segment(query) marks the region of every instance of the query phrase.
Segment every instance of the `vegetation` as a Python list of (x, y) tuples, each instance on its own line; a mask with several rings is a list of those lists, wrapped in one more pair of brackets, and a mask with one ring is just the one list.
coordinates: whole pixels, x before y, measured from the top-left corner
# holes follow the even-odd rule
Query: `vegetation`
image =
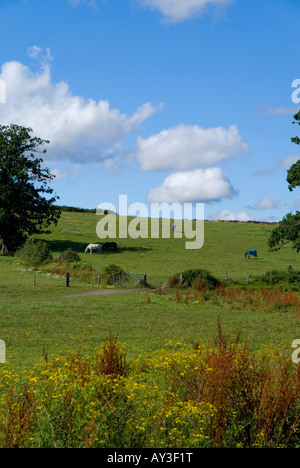
[(67, 249), (67, 250), (61, 253), (58, 259), (59, 262), (74, 263), (80, 262), (80, 258), (78, 254), (73, 250), (71, 249)]
[(210, 289), (215, 289), (216, 286), (220, 284), (219, 280), (212, 276), (207, 270), (199, 269), (190, 269), (180, 274), (176, 275), (169, 280), (169, 284), (172, 286), (178, 286), (179, 283), (181, 288), (188, 288), (193, 286), (200, 287), (204, 287)]
[(178, 343), (177, 351), (162, 349), (134, 361), (128, 366), (126, 350), (112, 338), (91, 356), (86, 357), (79, 353), (52, 359), (44, 351), (44, 360), (22, 376), (4, 368), (0, 369), (1, 380), (0, 397), (0, 446), (6, 448), (217, 448), (299, 448), (300, 412), (300, 373), (282, 356), (254, 355), (247, 346), (240, 346), (237, 340), (232, 341), (219, 327), (216, 346), (207, 348), (196, 343), (192, 348)]
[(22, 247), (18, 249), (16, 253), (16, 257), (26, 264), (30, 266), (37, 267), (47, 263), (52, 260), (52, 255), (46, 243), (41, 241), (34, 241), (33, 239), (29, 239)]
[[(74, 212), (63, 212), (58, 224), (49, 235), (37, 235), (34, 244), (43, 241), (55, 259), (70, 249), (78, 255), (80, 262), (52, 261), (33, 269), (18, 257), (0, 257), (0, 296), (1, 320), (0, 337), (6, 344), (7, 363), (0, 366), (0, 447), (104, 447), (108, 448), (167, 447), (244, 447), (299, 447), (300, 368), (291, 361), (293, 341), (300, 336), (299, 270), (295, 253), (289, 243), (277, 252), (271, 253), (268, 248), (268, 238), (275, 226), (260, 224), (205, 222), (205, 242), (202, 250), (190, 252), (184, 249), (185, 239), (118, 239), (118, 252), (106, 251), (101, 254), (85, 255), (83, 250), (90, 241), (99, 217), (91, 213)], [(98, 290), (98, 274), (103, 278), (113, 272), (147, 273), (148, 282), (157, 286), (144, 293), (79, 297), (67, 297)], [(258, 249), (258, 259), (244, 260), (244, 253), (250, 246)], [(178, 277), (180, 271), (187, 281), (184, 285), (168, 283), (168, 278)], [(63, 275), (68, 271), (71, 275), (70, 287), (66, 288)]]
[[(295, 214), (289, 213), (284, 217), (279, 227), (272, 231), (269, 241), (269, 247), (273, 250), (279, 250), (284, 245), (291, 242), (294, 249), (298, 252), (300, 252), (300, 213), (298, 210)], [(290, 191), (293, 191), (295, 188), (300, 186), (300, 159), (296, 163), (291, 166), (287, 173), (287, 177), (288, 187)], [(300, 111), (294, 115), (295, 121), (292, 123), (300, 125)], [(300, 141), (299, 137), (294, 137), (290, 140), (298, 145)]]
[(104, 268), (104, 272), (103, 273), (105, 280), (108, 285), (112, 285), (114, 280), (114, 276), (121, 277), (124, 275), (124, 272), (121, 267), (114, 264), (110, 264)]
[[(2, 244), (1, 255), (15, 251), (30, 236), (40, 233), (49, 233), (48, 227), (59, 220), (60, 212), (53, 204), (57, 197), (52, 195), (54, 190), (46, 186), (54, 177), (48, 169), (42, 169), (42, 159), (35, 156), (36, 153), (41, 153), (40, 148), (49, 142), (29, 135), (33, 130), (15, 125), (8, 126), (0, 126), (0, 237)], [(42, 153), (46, 152), (45, 148)]]

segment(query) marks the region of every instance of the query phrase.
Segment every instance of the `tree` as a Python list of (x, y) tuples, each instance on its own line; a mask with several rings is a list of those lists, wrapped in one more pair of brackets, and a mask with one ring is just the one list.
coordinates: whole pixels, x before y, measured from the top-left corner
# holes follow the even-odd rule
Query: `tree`
[(292, 191), (298, 186), (300, 186), (300, 160), (298, 160), (295, 164), (294, 163), (288, 171), (287, 180), (287, 181), (289, 184), (289, 190)]
[(58, 223), (61, 212), (53, 204), (58, 198), (47, 184), (55, 178), (48, 168), (42, 168), (43, 159), (36, 157), (36, 153), (46, 153), (46, 149), (41, 148), (50, 141), (31, 136), (32, 129), (14, 125), (0, 127), (0, 239), (2, 239), (2, 246), (1, 255), (15, 251), (28, 237), (37, 234), (49, 234), (49, 225)]
[[(300, 158), (296, 163), (292, 165), (287, 174), (287, 181), (289, 184), (289, 190), (291, 191), (298, 186), (300, 186)], [(298, 113), (294, 115), (294, 116), (295, 121), (292, 123), (300, 125), (300, 110)], [(298, 145), (300, 144), (300, 138), (297, 136), (291, 139), (292, 142)]]
[(270, 247), (272, 251), (280, 250), (282, 246), (288, 243), (292, 242), (293, 246), (298, 253), (300, 250), (300, 213), (298, 210), (295, 215), (289, 213), (284, 217), (279, 226), (275, 228), (272, 232), (268, 242)]
[[(288, 213), (283, 219), (279, 226), (273, 230), (268, 241), (269, 247), (273, 250), (278, 250), (287, 243), (292, 242), (293, 247), (298, 253), (300, 250), (300, 213), (298, 210), (296, 214)], [(293, 164), (287, 172), (288, 189), (292, 192), (295, 188), (300, 186), (300, 159), (294, 164)], [(300, 125), (300, 111), (294, 115), (295, 121), (292, 123)], [(290, 139), (292, 142), (298, 145), (300, 144), (300, 138), (297, 136)]]

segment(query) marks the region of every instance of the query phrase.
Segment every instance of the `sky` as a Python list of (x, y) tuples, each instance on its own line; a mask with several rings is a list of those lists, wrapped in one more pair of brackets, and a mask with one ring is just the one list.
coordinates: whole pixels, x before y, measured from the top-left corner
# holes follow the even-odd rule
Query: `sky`
[(128, 204), (143, 203), (150, 207), (152, 203), (204, 203), (204, 217), (209, 220), (278, 221), (289, 212), (300, 210), (300, 190), (289, 191), (286, 177), (288, 168), (300, 158), (300, 147), (291, 142), (291, 138), (300, 134), (298, 126), (293, 125), (293, 116), (300, 108), (300, 0), (0, 0), (0, 125), (16, 124), (32, 128), (34, 135), (49, 141), (43, 163), (56, 176), (52, 185), (59, 198), (58, 204), (92, 209), (103, 203), (112, 203), (118, 212), (119, 195), (127, 195)]

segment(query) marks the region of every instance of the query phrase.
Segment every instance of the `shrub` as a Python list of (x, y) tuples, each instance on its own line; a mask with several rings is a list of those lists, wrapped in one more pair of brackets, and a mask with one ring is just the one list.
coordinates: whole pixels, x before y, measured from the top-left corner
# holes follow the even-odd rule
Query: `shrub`
[(34, 242), (36, 241), (30, 239), (26, 241), (26, 242), (22, 247), (18, 249), (15, 255), (16, 257), (26, 264), (35, 267), (37, 267), (49, 262), (52, 260), (52, 255), (45, 242), (40, 241)]
[(254, 286), (256, 284), (260, 286), (262, 285), (266, 287), (267, 286), (283, 286), (285, 290), (294, 290), (296, 291), (300, 289), (300, 270), (294, 270), (291, 265), (284, 271), (276, 270), (266, 273), (253, 281)]
[(74, 251), (72, 249), (68, 249), (65, 251), (61, 253), (63, 254), (60, 255), (58, 260), (61, 262), (71, 263), (75, 263), (80, 262), (80, 258), (78, 254)]
[(106, 341), (103, 346), (101, 355), (98, 355), (96, 359), (96, 374), (101, 375), (110, 375), (116, 378), (121, 376), (125, 376), (128, 369), (128, 365), (126, 359), (127, 351), (123, 350), (117, 342), (117, 336), (114, 337), (110, 334), (109, 340)]
[(114, 284), (113, 283), (113, 277), (116, 276), (122, 277), (124, 274), (124, 272), (121, 267), (114, 264), (111, 264), (106, 267), (105, 268), (103, 273), (107, 284), (110, 285)]
[[(186, 288), (194, 286), (200, 289), (205, 288), (210, 289), (214, 289), (221, 284), (220, 282), (206, 270), (202, 269), (190, 269), (182, 273), (182, 280), (181, 287)], [(178, 279), (181, 274), (173, 276), (169, 281), (170, 286), (178, 286)]]

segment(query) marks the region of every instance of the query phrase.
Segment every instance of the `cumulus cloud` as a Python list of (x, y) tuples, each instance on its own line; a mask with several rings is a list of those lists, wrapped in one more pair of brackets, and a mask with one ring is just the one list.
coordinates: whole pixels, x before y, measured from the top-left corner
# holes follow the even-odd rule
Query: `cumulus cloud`
[(274, 209), (278, 208), (280, 204), (280, 200), (274, 200), (267, 198), (269, 197), (264, 197), (264, 198), (259, 200), (255, 205), (249, 206), (247, 207), (251, 209), (263, 210)]
[(161, 12), (163, 16), (166, 20), (174, 23), (178, 23), (189, 19), (195, 16), (199, 16), (206, 12), (209, 7), (219, 8), (218, 9), (226, 7), (231, 4), (233, 0), (137, 0), (139, 4), (146, 8), (153, 10), (157, 10)]
[(1, 124), (8, 125), (12, 123), (32, 128), (35, 134), (41, 138), (50, 140), (51, 144), (47, 148), (47, 157), (54, 159), (65, 159), (82, 163), (86, 162), (104, 160), (107, 152), (121, 147), (124, 140), (148, 118), (161, 107), (146, 103), (142, 105), (131, 115), (124, 114), (118, 109), (112, 108), (107, 100), (95, 101), (95, 100), (73, 95), (68, 84), (64, 81), (56, 83), (52, 81), (50, 63), (51, 55), (49, 49), (43, 56), (41, 49), (35, 46), (28, 51), (31, 57), (40, 59), (41, 69), (34, 73), (29, 67), (15, 61), (7, 62), (2, 65), (0, 72), (0, 80), (6, 83), (6, 105), (0, 106), (0, 114)]
[(76, 175), (74, 176), (82, 175), (83, 173), (82, 169), (76, 164), (69, 164), (62, 168), (56, 167), (51, 170), (51, 174), (55, 176), (55, 181), (60, 180), (67, 179), (71, 176)]
[(196, 125), (192, 126), (181, 124), (176, 127), (165, 130), (146, 139), (138, 137), (136, 151), (143, 170), (150, 171), (163, 171), (178, 170), (183, 171), (201, 168), (208, 168), (241, 154), (247, 154), (249, 151), (248, 145), (243, 142), (236, 126), (232, 125), (228, 130), (222, 127), (203, 129)]
[(162, 203), (164, 202), (171, 203), (177, 202), (182, 203), (187, 203), (204, 202), (209, 203), (217, 201), (223, 198), (230, 198), (236, 195), (236, 192), (228, 180), (223, 174), (220, 168), (209, 168), (204, 170), (200, 169), (193, 171), (181, 172), (177, 172), (170, 175), (165, 179), (161, 186), (150, 190), (147, 195), (147, 202)]
[(300, 159), (300, 155), (290, 155), (280, 160), (278, 164), (280, 168), (284, 169), (288, 169)]
[(209, 217), (210, 220), (214, 220), (235, 221), (243, 221), (245, 222), (250, 221), (254, 221), (255, 219), (254, 217), (250, 215), (245, 211), (235, 211), (235, 212), (228, 209), (224, 209), (214, 214)]

